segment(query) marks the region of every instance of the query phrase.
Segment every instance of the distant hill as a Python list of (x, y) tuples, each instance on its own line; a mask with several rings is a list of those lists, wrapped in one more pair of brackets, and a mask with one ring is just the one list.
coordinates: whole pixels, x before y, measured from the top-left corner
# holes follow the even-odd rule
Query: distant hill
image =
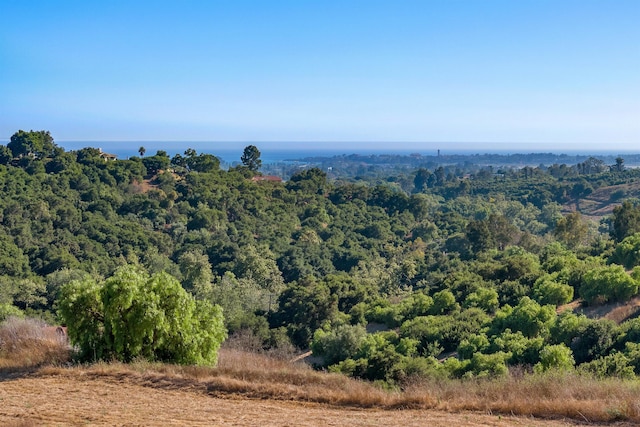
[(629, 198), (640, 198), (640, 181), (636, 181), (629, 183), (602, 187), (595, 190), (588, 196), (579, 200), (573, 199), (563, 205), (563, 213), (568, 213), (578, 211), (586, 218), (598, 222), (604, 217), (611, 215), (615, 207), (621, 205), (623, 200)]

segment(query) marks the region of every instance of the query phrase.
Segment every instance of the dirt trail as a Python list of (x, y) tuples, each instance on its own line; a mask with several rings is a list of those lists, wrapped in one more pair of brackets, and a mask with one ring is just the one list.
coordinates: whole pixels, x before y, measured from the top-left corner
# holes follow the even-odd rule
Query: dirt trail
[(17, 426), (65, 426), (72, 425), (95, 426), (374, 426), (421, 426), (444, 427), (461, 426), (465, 427), (488, 426), (576, 426), (575, 422), (502, 416), (471, 412), (453, 413), (429, 410), (389, 410), (346, 408), (296, 402), (211, 397), (197, 390), (179, 390), (161, 389), (124, 382), (116, 378), (69, 377), (63, 375), (57, 376), (6, 378), (0, 380), (0, 425)]

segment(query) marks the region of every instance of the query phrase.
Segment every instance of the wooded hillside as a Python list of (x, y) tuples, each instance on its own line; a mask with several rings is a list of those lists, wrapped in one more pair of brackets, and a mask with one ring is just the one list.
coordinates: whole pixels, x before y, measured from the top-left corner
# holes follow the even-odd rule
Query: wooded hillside
[[(327, 369), (362, 378), (398, 384), (412, 376), (455, 377), (504, 375), (514, 365), (529, 370), (565, 369), (625, 377), (640, 375), (640, 323), (632, 309), (619, 319), (590, 318), (580, 313), (582, 308), (632, 300), (640, 283), (640, 208), (635, 198), (640, 170), (625, 168), (621, 158), (612, 166), (592, 157), (578, 164), (495, 168), (471, 164), (437, 165), (386, 175), (378, 168), (363, 176), (332, 180), (322, 168), (302, 168), (285, 182), (252, 180), (259, 166), (259, 152), (250, 151), (252, 164), (221, 171), (217, 157), (188, 150), (171, 158), (161, 150), (154, 155), (115, 160), (95, 147), (65, 152), (47, 132), (17, 132), (0, 152), (0, 319), (23, 314), (56, 323), (60, 287), (72, 281), (100, 281), (113, 275), (119, 266), (136, 265), (151, 275), (167, 272), (197, 299), (221, 305), (230, 335), (241, 336), (259, 350), (292, 345), (313, 350)], [(595, 201), (616, 208), (587, 218), (580, 213)], [(569, 310), (558, 309), (576, 300)]]

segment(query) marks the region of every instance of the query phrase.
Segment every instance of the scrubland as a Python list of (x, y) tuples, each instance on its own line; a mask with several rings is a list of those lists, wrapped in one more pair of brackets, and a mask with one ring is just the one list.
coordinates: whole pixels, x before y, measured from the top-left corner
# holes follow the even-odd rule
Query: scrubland
[(314, 370), (302, 361), (293, 362), (287, 355), (256, 354), (238, 349), (222, 348), (218, 367), (196, 367), (151, 363), (140, 360), (130, 364), (115, 363), (75, 364), (71, 362), (71, 349), (55, 332), (33, 321), (15, 320), (4, 324), (0, 333), (0, 424), (13, 426), (56, 425), (371, 425), (564, 425), (589, 424), (630, 425), (640, 423), (640, 382), (612, 379), (595, 379), (572, 373), (548, 373), (541, 375), (525, 375), (515, 370), (502, 379), (434, 380), (410, 380), (396, 389), (386, 389), (376, 384)]

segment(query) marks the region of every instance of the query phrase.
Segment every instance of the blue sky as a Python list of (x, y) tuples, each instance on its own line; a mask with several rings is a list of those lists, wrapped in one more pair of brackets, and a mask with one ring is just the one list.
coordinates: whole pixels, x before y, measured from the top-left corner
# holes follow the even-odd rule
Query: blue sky
[(435, 148), (526, 151), (593, 150), (640, 150), (640, 0), (457, 0), (189, 1), (44, 1), (0, 0), (0, 139), (6, 140), (18, 129), (50, 130), (56, 141), (229, 141), (231, 145), (260, 140), (265, 148)]

